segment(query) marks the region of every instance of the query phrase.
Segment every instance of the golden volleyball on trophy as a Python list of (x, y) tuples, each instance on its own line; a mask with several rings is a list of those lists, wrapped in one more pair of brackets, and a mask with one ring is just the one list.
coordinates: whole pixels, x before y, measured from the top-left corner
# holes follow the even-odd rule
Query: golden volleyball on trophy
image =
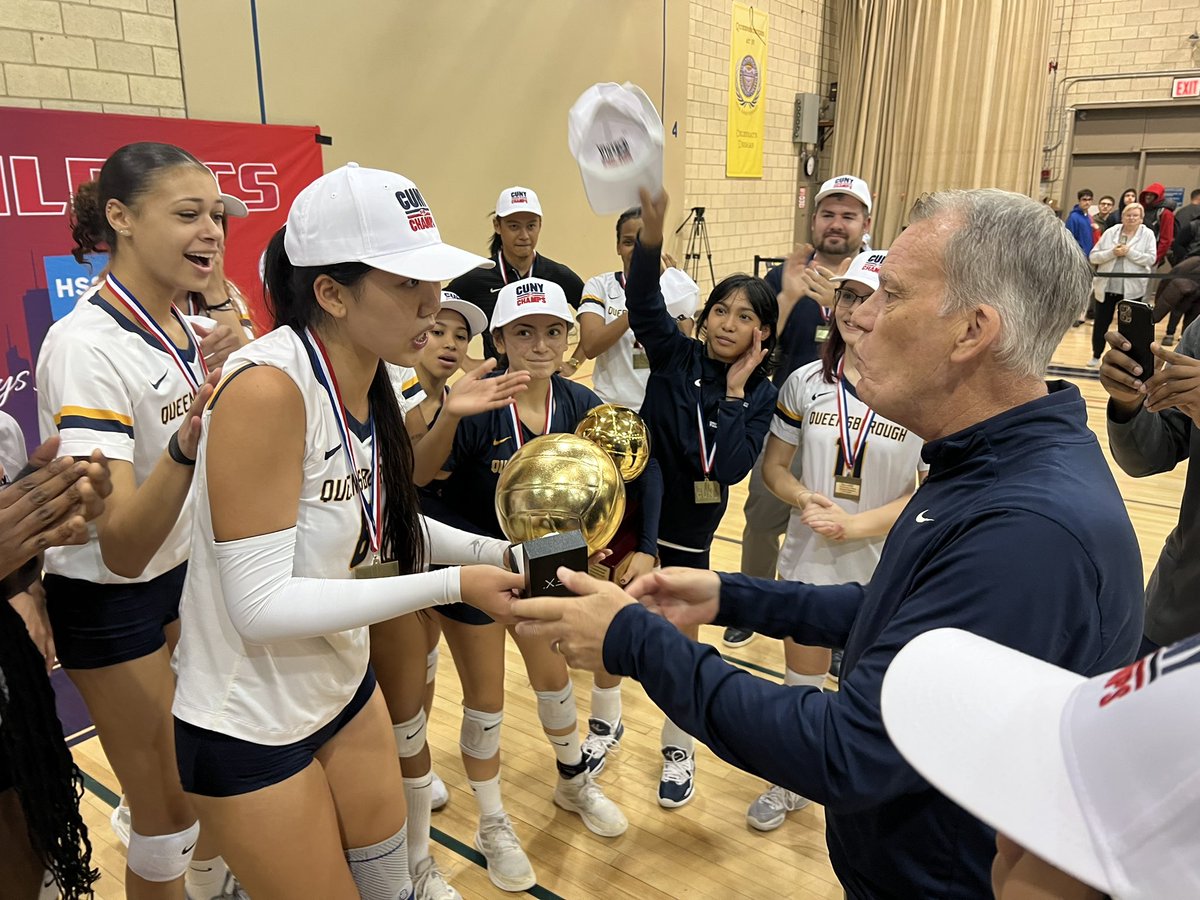
[(608, 453), (616, 466), (624, 482), (633, 481), (643, 473), (650, 458), (650, 436), (644, 421), (630, 408), (613, 404), (604, 404), (589, 411), (576, 427), (575, 434), (591, 440)]
[(535, 437), (514, 453), (500, 475), (495, 496), (495, 507), (500, 526), (507, 538), (515, 543), (530, 541), (552, 533), (580, 531), (591, 554), (607, 546), (619, 527), (625, 508), (624, 484), (615, 464), (607, 452), (590, 440), (571, 434), (556, 433)]

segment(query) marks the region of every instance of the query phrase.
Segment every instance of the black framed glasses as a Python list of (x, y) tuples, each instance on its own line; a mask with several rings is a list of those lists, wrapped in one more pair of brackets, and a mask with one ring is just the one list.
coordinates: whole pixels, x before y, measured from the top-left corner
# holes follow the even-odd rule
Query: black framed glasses
[(835, 299), (835, 305), (843, 306), (847, 309), (852, 310), (867, 300), (871, 295), (871, 293), (859, 294), (848, 288), (837, 288), (834, 293)]

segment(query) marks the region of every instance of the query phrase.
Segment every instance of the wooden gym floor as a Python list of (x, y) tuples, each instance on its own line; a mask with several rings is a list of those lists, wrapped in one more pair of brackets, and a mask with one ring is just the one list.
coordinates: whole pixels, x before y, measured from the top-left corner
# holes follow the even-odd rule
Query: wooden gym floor
[[(661, 809), (654, 798), (660, 767), (658, 744), (662, 716), (634, 682), (624, 686), (625, 737), (620, 752), (611, 758), (599, 782), (630, 818), (629, 832), (613, 841), (592, 836), (578, 818), (553, 806), (554, 758), (538, 723), (534, 699), (519, 655), (510, 642), (503, 746), (503, 787), (507, 807), (540, 880), (532, 894), (544, 898), (706, 898), (790, 896), (807, 900), (842, 897), (825, 849), (823, 811), (814, 805), (791, 815), (783, 827), (763, 835), (746, 826), (745, 809), (763, 788), (761, 780), (727, 766), (698, 744), (696, 794), (690, 805), (671, 811)], [(429, 738), (435, 767), (450, 789), (450, 805), (433, 815), (434, 853), (440, 865), (465, 898), (499, 898), (507, 895), (490, 884), (472, 842), (477, 809), (463, 773), (457, 747), (461, 690), (447, 649), (443, 648)], [(73, 751), (89, 782), (83, 806), (94, 846), (94, 862), (103, 871), (96, 895), (105, 900), (123, 899), (124, 851), (109, 827), (108, 817), (120, 789), (94, 736), (76, 745)], [(1177, 521), (1186, 468), (1147, 479), (1131, 479), (1111, 465), (1141, 543), (1144, 571), (1148, 578), (1165, 539)], [(1090, 356), (1090, 324), (1069, 331), (1056, 354), (1054, 377), (1066, 377), (1078, 384), (1088, 404), (1090, 422), (1105, 450), (1104, 393), (1092, 371), (1083, 368)], [(745, 484), (733, 488), (728, 510), (713, 547), (714, 569), (738, 569)], [(781, 681), (782, 658), (777, 642), (760, 637), (726, 657), (763, 678)], [(582, 728), (590, 706), (591, 675), (573, 672)], [(700, 638), (721, 647), (719, 629), (705, 627)]]

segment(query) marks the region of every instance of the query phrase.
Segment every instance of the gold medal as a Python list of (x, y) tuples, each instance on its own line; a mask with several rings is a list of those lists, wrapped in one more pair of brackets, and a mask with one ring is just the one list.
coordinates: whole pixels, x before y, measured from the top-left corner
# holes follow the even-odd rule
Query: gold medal
[(816, 326), (814, 339), (816, 343), (823, 343), (827, 341), (830, 334), (831, 328), (828, 324)]
[(352, 570), (354, 579), (381, 578), (398, 576), (400, 573), (398, 562), (393, 561), (384, 563), (377, 562), (367, 565), (359, 565)]
[(834, 497), (838, 499), (843, 499), (857, 501), (860, 499), (862, 484), (862, 479), (857, 477), (847, 476), (835, 476)]
[(647, 354), (645, 350), (641, 348), (634, 348), (632, 358), (634, 370), (648, 369), (650, 367)]
[(695, 503), (699, 505), (708, 504), (719, 504), (721, 501), (721, 492), (719, 483), (707, 479), (694, 482), (694, 497)]

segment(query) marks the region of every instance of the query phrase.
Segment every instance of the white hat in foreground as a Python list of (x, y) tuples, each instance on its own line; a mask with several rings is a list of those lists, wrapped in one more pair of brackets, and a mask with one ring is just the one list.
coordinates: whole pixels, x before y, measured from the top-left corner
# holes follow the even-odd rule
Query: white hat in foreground
[(533, 190), (519, 186), (512, 186), (501, 191), (496, 204), (496, 216), (502, 218), (515, 213), (527, 212), (541, 216), (542, 210), (538, 196)]
[(670, 267), (664, 271), (660, 277), (660, 288), (668, 312), (676, 319), (689, 318), (693, 317), (699, 305), (700, 291), (699, 285), (685, 272), (675, 267)]
[(853, 259), (845, 274), (832, 277), (830, 281), (834, 283), (840, 283), (852, 281), (863, 284), (875, 291), (879, 289), (879, 278), (880, 268), (889, 251), (883, 250), (870, 250), (859, 254)]
[(472, 337), (485, 331), (488, 326), (488, 319), (483, 310), (471, 302), (464, 300), (452, 291), (442, 290), (440, 306), (443, 309), (448, 309), (457, 313), (463, 317), (467, 325), (469, 334)]
[(866, 214), (870, 215), (872, 208), (872, 201), (869, 187), (865, 181), (852, 175), (841, 175), (828, 180), (823, 183), (813, 202), (814, 212), (818, 207), (823, 199), (834, 194), (849, 194), (863, 203), (866, 209)]
[(397, 275), (427, 281), (444, 281), (477, 267), (495, 265), (483, 257), (443, 243), (429, 207), (415, 184), (397, 173), (361, 167), (352, 162), (316, 179), (298, 194), (288, 213), (284, 244), (289, 259), (294, 266), (321, 266), (349, 262), (360, 262)]
[(528, 278), (506, 284), (499, 292), (489, 327), (494, 330), (526, 316), (535, 315), (550, 315), (561, 319), (568, 323), (574, 323), (574, 318), (563, 289), (557, 284), (542, 278)]
[(1200, 897), (1200, 768), (1194, 760), (1200, 737), (1200, 636), (1163, 649), (1123, 669), (1088, 679), (967, 632), (939, 628), (916, 637), (895, 656), (882, 685), (882, 713), (890, 738), (909, 763), (940, 792), (1035, 855), (1119, 900), (1165, 900)]
[(638, 189), (644, 187), (652, 194), (658, 193), (663, 183), (663, 124), (651, 101), (639, 87), (628, 82), (623, 85), (602, 83), (591, 86), (576, 101), (568, 114), (568, 141), (570, 150), (578, 163), (588, 201), (595, 213), (603, 215), (620, 212), (639, 203)]

